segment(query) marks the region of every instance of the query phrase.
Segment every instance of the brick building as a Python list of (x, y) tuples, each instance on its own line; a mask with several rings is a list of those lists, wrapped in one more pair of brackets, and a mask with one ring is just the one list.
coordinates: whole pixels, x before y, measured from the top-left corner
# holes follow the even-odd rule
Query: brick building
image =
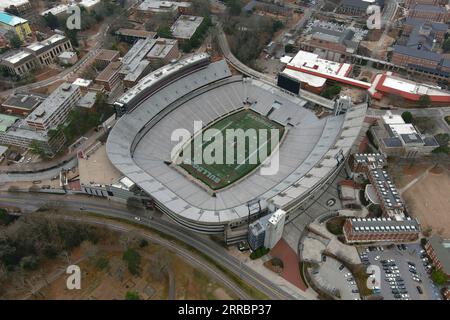
[(384, 242), (410, 242), (415, 241), (418, 239), (420, 232), (420, 226), (418, 220), (409, 217), (403, 220), (397, 220), (389, 218), (350, 218), (345, 221), (343, 231), (345, 238), (348, 243)]
[(429, 238), (427, 243), (425, 246), (425, 250), (432, 260), (434, 265), (437, 269), (442, 270), (447, 276), (450, 280), (450, 241), (446, 241), (441, 238), (437, 235), (433, 235), (433, 236)]
[(114, 61), (107, 65), (105, 69), (95, 78), (94, 82), (101, 85), (108, 91), (112, 91), (120, 82), (121, 78), (119, 73), (121, 69), (122, 65), (122, 62), (118, 61)]
[(437, 22), (441, 22), (446, 23), (449, 18), (449, 14), (446, 8), (442, 6), (431, 5), (425, 4), (417, 4), (411, 6), (408, 11), (407, 16), (409, 17), (421, 19), (428, 21)]

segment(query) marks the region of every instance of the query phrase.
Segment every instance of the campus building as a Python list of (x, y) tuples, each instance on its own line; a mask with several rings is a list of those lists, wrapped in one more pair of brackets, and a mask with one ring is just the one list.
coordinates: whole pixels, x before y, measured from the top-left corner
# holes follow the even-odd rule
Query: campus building
[(248, 236), (248, 242), (250, 247), (253, 251), (258, 249), (259, 248), (264, 247), (265, 241), (266, 232), (268, 221), (271, 216), (272, 215), (268, 214), (253, 222), (249, 225)]
[(300, 50), (294, 57), (284, 56), (279, 60), (287, 66), (279, 73), (277, 83), (280, 87), (289, 91), (295, 94), (299, 93), (300, 88), (311, 91), (315, 93), (320, 93), (326, 85), (327, 80), (331, 80), (355, 86), (366, 89), (370, 88), (370, 83), (354, 79), (349, 77), (352, 68), (351, 64), (336, 62), (320, 58), (318, 54)]
[(0, 114), (0, 145), (4, 145), (13, 146), (26, 149), (29, 148), (30, 144), (34, 142), (39, 144), (39, 145), (46, 153), (51, 154), (55, 153), (63, 146), (64, 138), (61, 136), (52, 138), (48, 137), (47, 132), (41, 131), (37, 131), (27, 125), (24, 121), (17, 117), (9, 115)]
[(419, 131), (412, 123), (406, 123), (400, 115), (395, 115), (389, 111), (379, 119), (377, 126), (373, 126), (370, 130), (374, 139), (374, 142), (382, 152), (389, 156), (397, 156), (409, 158), (431, 153), (439, 145), (434, 137), (422, 134)]
[(447, 276), (450, 280), (450, 240), (444, 240), (437, 235), (433, 235), (433, 236), (429, 238), (425, 246), (425, 250), (432, 260), (434, 265), (437, 269), (442, 270)]
[(145, 39), (148, 38), (152, 39), (156, 37), (156, 32), (149, 31), (143, 30), (129, 29), (125, 28), (121, 28), (115, 32), (116, 35), (120, 41), (122, 41), (134, 44), (137, 40), (141, 39)]
[(102, 70), (95, 79), (95, 83), (103, 86), (106, 90), (110, 92), (120, 84), (121, 77), (119, 72), (120, 72), (122, 66), (122, 62), (118, 61), (115, 61), (108, 64), (105, 69)]
[(1, 111), (4, 113), (19, 116), (26, 116), (30, 113), (46, 99), (40, 95), (34, 94), (17, 93), (8, 97), (6, 101), (1, 104)]
[(448, 22), (449, 14), (446, 7), (434, 5), (424, 4), (417, 4), (411, 6), (407, 12), (407, 16), (413, 18), (422, 19), (426, 21), (441, 22), (445, 23)]
[(137, 12), (147, 17), (151, 16), (158, 13), (165, 13), (184, 14), (189, 13), (190, 8), (192, 3), (186, 2), (167, 1), (151, 0), (144, 0), (137, 8)]
[(148, 54), (155, 44), (156, 43), (156, 39), (147, 38), (138, 40), (130, 49), (121, 60), (122, 66), (119, 72), (122, 80), (125, 87), (130, 88), (132, 87), (151, 70), (151, 66), (149, 61), (146, 58)]
[(20, 40), (23, 41), (32, 33), (31, 29), (27, 20), (4, 12), (0, 12), (0, 29), (5, 30), (13, 34), (17, 35)]
[(72, 51), (73, 49), (70, 40), (64, 36), (59, 34), (55, 34), (45, 40), (38, 42), (33, 43), (25, 48), (24, 51), (31, 53), (36, 58), (38, 62), (41, 67), (45, 67), (53, 63), (58, 56), (62, 53), (66, 51)]
[(307, 27), (305, 33), (300, 40), (300, 49), (318, 54), (320, 58), (340, 62), (351, 60), (352, 55), (357, 53), (359, 44), (367, 34), (369, 31), (325, 21), (314, 21), (311, 25)]
[(185, 15), (181, 15), (175, 22), (171, 27), (171, 31), (174, 38), (178, 39), (181, 43), (186, 40), (190, 40), (195, 33), (198, 28), (203, 22), (204, 18), (199, 16)]
[(120, 56), (119, 51), (116, 50), (100, 49), (97, 55), (95, 56), (94, 61), (95, 65), (96, 65), (100, 68), (104, 68), (109, 64), (114, 61), (118, 61)]
[(78, 86), (68, 83), (63, 83), (31, 113), (28, 116), (25, 120), (28, 126), (37, 131), (47, 131), (65, 122), (70, 111), (81, 97), (81, 91)]
[(18, 76), (23, 76), (27, 74), (31, 71), (37, 68), (44, 68), (54, 63), (58, 56), (67, 51), (72, 51), (73, 49), (69, 39), (64, 36), (56, 34), (43, 41), (33, 43), (22, 50), (5, 57), (0, 61), (0, 65), (5, 66), (9, 71), (9, 72)]
[(369, 168), (383, 168), (387, 165), (386, 156), (380, 153), (357, 153), (355, 154), (351, 154), (349, 158), (349, 165), (352, 172), (357, 173), (368, 173)]
[(420, 232), (420, 225), (418, 221), (409, 217), (403, 220), (398, 220), (390, 218), (348, 218), (344, 224), (343, 231), (345, 238), (348, 243), (386, 242), (410, 242), (415, 241), (418, 239)]
[(286, 212), (280, 209), (278, 209), (272, 214), (268, 220), (266, 228), (266, 232), (264, 242), (264, 247), (270, 249), (274, 247), (282, 237), (283, 232), (285, 223), (286, 216)]
[(150, 51), (147, 56), (148, 60), (153, 63), (157, 63), (161, 62), (162, 64), (166, 64), (178, 58), (180, 54), (178, 46), (178, 40), (172, 39), (158, 38)]
[(377, 5), (381, 8), (380, 9), (381, 12), (384, 6), (384, 0), (343, 0), (337, 10), (338, 13), (340, 13), (348, 15), (361, 17), (362, 16), (366, 16), (367, 14), (367, 9), (368, 7), (373, 5)]

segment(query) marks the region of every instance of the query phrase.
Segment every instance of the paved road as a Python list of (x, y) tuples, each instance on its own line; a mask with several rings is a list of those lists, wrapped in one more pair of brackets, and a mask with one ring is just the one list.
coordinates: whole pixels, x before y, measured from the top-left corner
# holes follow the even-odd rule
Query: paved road
[[(251, 285), (271, 299), (283, 299), (281, 300), (293, 299), (292, 296), (255, 271), (251, 269), (236, 258), (230, 255), (226, 249), (208, 238), (202, 235), (194, 233), (178, 225), (154, 216), (153, 218), (141, 216), (140, 223), (161, 232), (171, 236), (190, 245), (242, 279), (246, 283)], [(123, 205), (104, 200), (91, 197), (70, 195), (69, 196), (41, 194), (17, 193), (0, 192), (0, 205), (6, 206), (7, 205), (20, 207), (24, 207), (29, 209), (33, 207), (37, 208), (47, 203), (52, 202), (61, 205), (65, 208), (72, 210), (78, 210), (82, 207), (89, 211), (98, 213), (107, 216), (120, 218), (136, 222), (133, 218), (134, 215)]]

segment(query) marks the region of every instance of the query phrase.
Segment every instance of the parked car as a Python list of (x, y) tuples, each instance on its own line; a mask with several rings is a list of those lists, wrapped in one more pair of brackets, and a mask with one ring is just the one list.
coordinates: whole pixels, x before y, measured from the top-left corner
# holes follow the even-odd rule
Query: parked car
[(423, 292), (420, 286), (418, 286), (416, 287), (419, 294), (423, 294)]
[(339, 266), (339, 270), (342, 271), (343, 270), (345, 266), (342, 264)]

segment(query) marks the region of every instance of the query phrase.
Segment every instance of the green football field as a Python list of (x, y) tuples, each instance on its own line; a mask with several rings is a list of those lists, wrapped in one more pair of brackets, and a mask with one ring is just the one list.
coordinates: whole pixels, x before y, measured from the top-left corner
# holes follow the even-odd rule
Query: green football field
[[(271, 152), (271, 129), (277, 129), (280, 142), (285, 130), (283, 126), (266, 118), (251, 110), (243, 110), (232, 114), (218, 121), (203, 129), (202, 134), (205, 138), (205, 132), (209, 129), (219, 129), (223, 142), (223, 154), (217, 156), (212, 145), (219, 134), (214, 133), (212, 141), (204, 141), (200, 144), (195, 144), (193, 138), (190, 143), (191, 154), (183, 156), (192, 160), (191, 164), (182, 163), (179, 165), (191, 175), (205, 184), (212, 190), (219, 190), (238, 180), (259, 166), (267, 157)], [(202, 154), (205, 150), (222, 159), (222, 163), (216, 163), (206, 164), (204, 160), (198, 163), (198, 161), (194, 162), (194, 152)], [(245, 133), (245, 138), (227, 138), (227, 133), (241, 128)], [(259, 159), (259, 152), (261, 148), (267, 148), (264, 156)], [(231, 162), (226, 156), (227, 152), (235, 156)], [(267, 136), (260, 136), (260, 130), (267, 132)]]

